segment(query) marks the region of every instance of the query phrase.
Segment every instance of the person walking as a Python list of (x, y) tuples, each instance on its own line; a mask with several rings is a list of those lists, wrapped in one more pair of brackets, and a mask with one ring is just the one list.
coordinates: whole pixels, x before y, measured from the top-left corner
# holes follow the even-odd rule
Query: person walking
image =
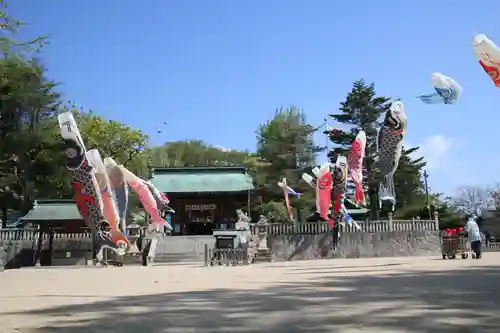
[(477, 225), (476, 218), (474, 215), (470, 215), (464, 229), (467, 233), (471, 245), (471, 249), (475, 255), (475, 259), (479, 259), (481, 258), (482, 248), (482, 239), (478, 224)]

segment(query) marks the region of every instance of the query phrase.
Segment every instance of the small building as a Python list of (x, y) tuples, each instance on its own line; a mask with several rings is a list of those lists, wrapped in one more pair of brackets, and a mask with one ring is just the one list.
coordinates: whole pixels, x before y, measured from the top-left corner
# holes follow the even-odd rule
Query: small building
[(250, 192), (254, 189), (252, 177), (247, 174), (245, 167), (189, 167), (167, 168), (152, 168), (151, 182), (162, 192), (167, 194), (171, 202), (171, 206), (176, 212), (171, 218), (173, 230), (173, 235), (205, 235), (212, 234), (213, 229), (233, 228), (237, 220), (235, 210), (243, 208), (249, 211), (250, 201)]
[(45, 200), (37, 200), (35, 201), (32, 209), (23, 217), (21, 217), (19, 221), (21, 225), (26, 226), (30, 224), (33, 226), (39, 225), (42, 230), (45, 231), (49, 229), (65, 232), (80, 232), (86, 230), (87, 228), (84, 221), (79, 212), (74, 200), (69, 200), (55, 199), (53, 200), (47, 199)]
[(20, 218), (19, 225), (28, 228), (39, 228), (38, 238), (35, 244), (31, 245), (32, 254), (17, 259), (19, 266), (29, 266), (39, 262), (42, 265), (69, 265), (85, 262), (86, 259), (91, 258), (92, 250), (92, 240), (87, 237), (83, 237), (89, 230), (79, 212), (75, 201), (71, 200), (36, 200), (32, 208), (25, 216)]

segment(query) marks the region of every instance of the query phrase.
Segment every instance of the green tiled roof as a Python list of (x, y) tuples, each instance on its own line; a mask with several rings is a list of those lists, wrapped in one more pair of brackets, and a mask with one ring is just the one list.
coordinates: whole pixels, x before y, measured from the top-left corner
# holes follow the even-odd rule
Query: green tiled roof
[[(19, 222), (21, 217), (22, 217), (20, 212), (11, 210), (8, 210), (7, 215), (7, 224), (6, 222), (7, 227), (16, 227)], [(1, 219), (0, 221), (1, 223)]]
[(38, 200), (34, 202), (34, 207), (20, 220), (27, 222), (31, 221), (64, 220), (81, 220), (82, 218), (80, 214), (74, 201), (72, 200)]
[(238, 192), (254, 189), (252, 178), (246, 172), (245, 167), (194, 167), (186, 168), (153, 168), (151, 181), (161, 192), (172, 193), (209, 192)]

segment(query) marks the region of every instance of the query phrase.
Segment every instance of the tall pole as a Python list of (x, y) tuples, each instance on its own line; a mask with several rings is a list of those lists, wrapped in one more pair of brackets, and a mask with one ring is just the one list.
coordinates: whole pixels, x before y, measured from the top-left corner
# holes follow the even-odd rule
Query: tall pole
[[(329, 160), (328, 155), (329, 151), (328, 147), (329, 149), (330, 133), (326, 134), (325, 147), (325, 153), (326, 161), (329, 162)], [(324, 126), (328, 129), (327, 117), (325, 117), (324, 120)]]
[(429, 173), (428, 175), (427, 170), (424, 170), (423, 177), (424, 175), (424, 182), (426, 195), (426, 199), (427, 207), (429, 215), (429, 218), (432, 218), (431, 211), (429, 194), (428, 181)]

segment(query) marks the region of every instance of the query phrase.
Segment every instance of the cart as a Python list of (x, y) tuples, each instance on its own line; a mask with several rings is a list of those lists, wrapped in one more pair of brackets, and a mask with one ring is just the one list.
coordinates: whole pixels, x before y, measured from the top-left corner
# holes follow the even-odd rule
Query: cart
[(463, 236), (459, 235), (444, 235), (441, 237), (442, 253), (442, 259), (455, 259), (458, 253), (462, 259), (468, 259), (470, 251), (470, 246), (467, 238)]

